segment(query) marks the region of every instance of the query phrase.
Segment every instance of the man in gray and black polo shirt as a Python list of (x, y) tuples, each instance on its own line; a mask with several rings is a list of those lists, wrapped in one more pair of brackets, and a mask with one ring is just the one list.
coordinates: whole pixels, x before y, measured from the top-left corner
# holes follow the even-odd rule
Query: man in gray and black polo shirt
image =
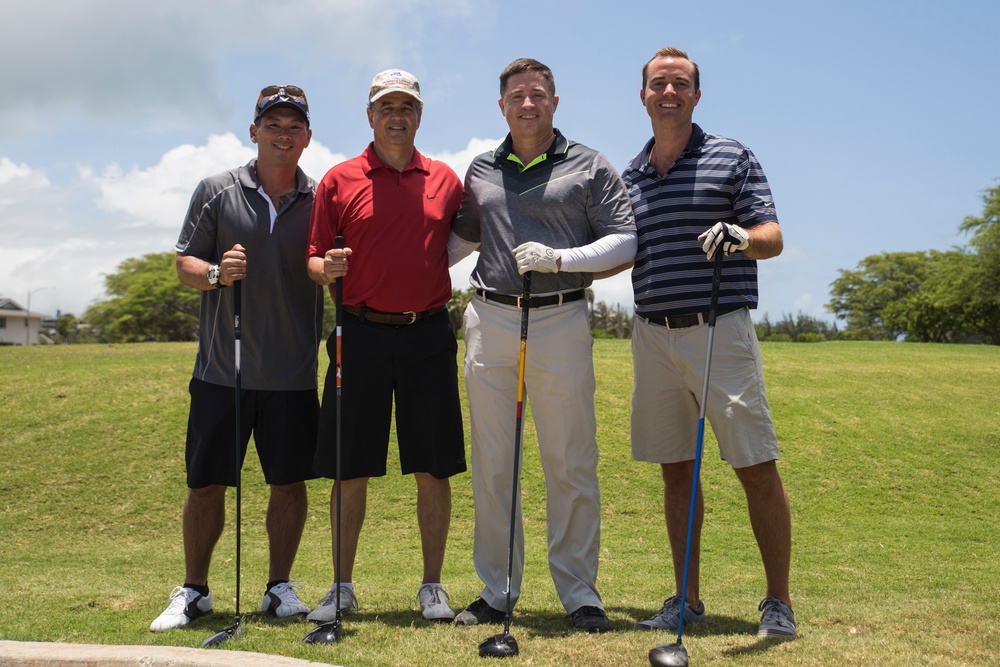
[(687, 590), (682, 591), (687, 530), (708, 333), (707, 319), (711, 299), (714, 254), (725, 253), (706, 413), (725, 459), (734, 469), (745, 490), (751, 522), (764, 565), (767, 583), (758, 635), (791, 638), (797, 633), (789, 595), (791, 523), (788, 499), (776, 465), (778, 445), (766, 397), (760, 353), (748, 309), (757, 307), (757, 261), (776, 256), (782, 251), (782, 237), (768, 183), (754, 154), (738, 142), (705, 132), (691, 120), (701, 95), (698, 68), (680, 49), (662, 49), (644, 66), (641, 99), (652, 122), (653, 136), (623, 173), (636, 217), (639, 245), (632, 274), (636, 313), (632, 342), (635, 376), (632, 419), (632, 454), (636, 460), (660, 463), (665, 486), (665, 512), (677, 586), (658, 613), (636, 625), (637, 629), (676, 631), (682, 600), (686, 602), (684, 622), (704, 620), (705, 609), (699, 596), (699, 545), (704, 503), (699, 488)]
[[(520, 317), (518, 298), (522, 293), (523, 274), (532, 271), (529, 329), (524, 378), (536, 428), (546, 486), (550, 570), (559, 596), (576, 629), (593, 633), (611, 630), (596, 584), (599, 550), (600, 520), (592, 343), (584, 291), (596, 275), (633, 260), (636, 245), (634, 221), (624, 184), (604, 155), (564, 137), (552, 124), (558, 102), (551, 70), (535, 60), (523, 59), (511, 63), (500, 76), (500, 106), (511, 132), (499, 148), (475, 158), (467, 173), (463, 201), (455, 222), (449, 252), (452, 264), (479, 245), (479, 259), (470, 279), (477, 292), (464, 314), (465, 376), (470, 406), (475, 517), (474, 563), (484, 586), (481, 596), (456, 617), (455, 624), (499, 623), (504, 617), (518, 381)], [(523, 535), (518, 501), (511, 602), (517, 601), (523, 569)]]
[[(253, 436), (270, 497), (266, 521), (269, 542), (270, 570), (260, 612), (283, 618), (309, 613), (289, 579), (306, 519), (307, 499), (305, 480), (316, 478), (312, 470), (318, 423), (317, 365), (322, 326), (323, 294), (308, 276), (303, 258), (306, 249), (315, 183), (298, 168), (298, 160), (311, 139), (308, 105), (303, 91), (295, 86), (274, 85), (261, 90), (248, 133), (257, 150), (257, 157), (244, 166), (204, 179), (195, 190), (177, 243), (176, 268), (180, 282), (201, 291), (199, 345), (189, 389), (191, 397), (186, 448), (188, 493), (183, 512), (185, 582), (173, 590), (168, 607), (150, 625), (152, 632), (179, 628), (214, 609), (207, 578), (212, 554), (224, 527), (226, 488), (237, 484), (249, 439)], [(241, 282), (241, 429), (238, 437), (235, 424), (234, 291), (231, 285)], [(237, 437), (243, 451), (237, 457)]]

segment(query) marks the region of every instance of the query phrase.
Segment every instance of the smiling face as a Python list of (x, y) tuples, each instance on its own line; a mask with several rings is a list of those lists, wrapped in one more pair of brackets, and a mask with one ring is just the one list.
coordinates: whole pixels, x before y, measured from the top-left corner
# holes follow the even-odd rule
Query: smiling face
[(296, 110), (284, 106), (268, 110), (260, 119), (259, 125), (250, 125), (251, 141), (258, 145), (258, 161), (266, 165), (296, 165), (303, 151), (310, 143), (312, 132), (307, 126), (305, 118)]
[(654, 58), (649, 64), (646, 84), (641, 92), (640, 97), (655, 127), (667, 128), (671, 127), (681, 129), (691, 124), (694, 109), (700, 99), (701, 91), (695, 89), (694, 65), (689, 59), (675, 57)]
[(392, 92), (379, 98), (367, 110), (370, 125), (374, 131), (376, 151), (383, 147), (413, 148), (416, 132), (419, 127), (422, 113), (418, 102), (409, 94), (402, 92)]
[(499, 103), (500, 109), (504, 115), (515, 143), (524, 142), (544, 142), (551, 139), (553, 132), (553, 117), (560, 98), (555, 94), (551, 82), (540, 72), (531, 71), (514, 75), (510, 77)]

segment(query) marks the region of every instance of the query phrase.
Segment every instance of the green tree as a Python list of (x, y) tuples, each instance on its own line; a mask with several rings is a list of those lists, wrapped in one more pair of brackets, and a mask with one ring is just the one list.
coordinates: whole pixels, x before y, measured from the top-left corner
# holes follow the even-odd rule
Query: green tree
[(863, 259), (854, 270), (839, 270), (840, 276), (831, 285), (831, 300), (825, 308), (847, 321), (848, 328), (854, 336), (877, 340), (882, 339), (894, 340), (907, 331), (894, 319), (886, 322), (882, 313), (888, 305), (902, 300), (918, 291), (930, 273), (933, 254), (926, 252), (895, 252), (869, 256)]
[(197, 339), (199, 314), (199, 291), (180, 284), (176, 274), (174, 252), (163, 252), (125, 260), (117, 268), (116, 272), (105, 276), (105, 288), (108, 299), (91, 304), (83, 318), (99, 331), (100, 342), (189, 341)]
[(970, 245), (974, 252), (974, 258), (965, 277), (968, 282), (965, 286), (967, 309), (972, 327), (982, 335), (987, 342), (1000, 345), (1000, 184), (985, 191), (983, 196), (984, 210), (980, 217), (967, 216), (960, 226), (960, 230), (971, 234)]
[[(794, 317), (789, 314), (784, 315), (782, 320), (772, 324), (765, 315), (760, 325), (754, 325), (758, 332), (758, 339), (769, 339), (772, 334), (787, 334), (792, 341), (798, 342), (802, 336), (810, 336), (817, 335), (824, 339), (829, 339), (836, 335), (836, 327), (824, 321), (799, 311)], [(761, 338), (761, 331), (765, 331), (765, 335)]]
[(906, 341), (951, 343), (959, 342), (975, 332), (967, 298), (967, 286), (975, 257), (960, 250), (953, 250), (945, 252), (930, 251), (927, 276), (919, 288), (899, 300), (888, 303), (882, 311), (882, 319), (890, 329), (905, 332)]
[(475, 295), (475, 288), (470, 287), (465, 290), (452, 289), (452, 297), (447, 305), (450, 318), (454, 329), (459, 339), (463, 338), (463, 319), (466, 308)]

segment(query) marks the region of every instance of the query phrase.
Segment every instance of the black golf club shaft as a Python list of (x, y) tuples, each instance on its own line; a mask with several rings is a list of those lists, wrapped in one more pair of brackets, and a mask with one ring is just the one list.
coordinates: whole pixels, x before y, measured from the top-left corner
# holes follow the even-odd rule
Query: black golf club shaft
[(234, 295), (234, 330), (235, 352), (235, 420), (237, 468), (236, 501), (236, 586), (235, 611), (236, 625), (240, 624), (241, 563), (241, 486), (242, 453), (241, 432), (241, 288), (242, 281), (238, 280), (233, 283)]
[[(334, 357), (335, 387), (335, 481), (333, 492), (333, 499), (336, 504), (335, 516), (333, 517), (334, 543), (333, 551), (334, 571), (334, 619), (320, 625), (304, 637), (303, 644), (333, 644), (339, 642), (342, 633), (341, 588), (341, 556), (342, 515), (341, 508), (342, 497), (341, 482), (342, 444), (341, 440), (342, 426), (341, 407), (342, 383), (342, 334), (344, 317), (343, 312), (343, 275), (334, 281), (333, 289), (336, 320)], [(337, 235), (334, 241), (334, 247), (341, 250), (345, 247), (345, 237)]]
[(504, 633), (508, 635), (512, 619), (511, 588), (512, 590), (513, 563), (518, 497), (520, 459), (522, 443), (523, 417), (523, 408), (525, 388), (525, 370), (526, 344), (528, 329), (531, 276), (533, 274), (529, 271), (524, 274), (522, 296), (519, 303), (521, 309), (518, 378), (515, 437), (514, 446), (509, 542), (507, 572), (507, 584)]
[[(341, 620), (341, 519), (342, 515), (341, 506), (341, 478), (341, 438), (342, 428), (341, 405), (342, 381), (342, 334), (343, 312), (343, 276), (335, 280), (336, 349), (336, 383), (335, 406), (336, 419), (335, 430), (335, 446), (336, 454), (335, 481), (337, 510), (335, 519), (336, 527), (335, 583), (336, 587), (335, 601), (336, 607), (335, 622), (339, 624)], [(337, 235), (334, 244), (336, 249), (342, 249), (346, 246), (344, 237)]]
[(202, 647), (211, 647), (242, 636), (240, 605), (241, 579), (241, 481), (242, 455), (241, 428), (241, 280), (233, 283), (234, 313), (235, 421), (235, 459), (237, 466), (236, 501), (235, 521), (236, 525), (236, 543), (235, 580), (236, 586), (235, 609), (235, 620), (233, 625), (203, 641)]

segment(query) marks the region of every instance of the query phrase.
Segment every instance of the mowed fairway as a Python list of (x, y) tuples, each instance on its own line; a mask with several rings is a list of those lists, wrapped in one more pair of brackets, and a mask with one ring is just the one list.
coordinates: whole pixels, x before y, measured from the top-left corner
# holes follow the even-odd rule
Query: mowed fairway
[[(702, 558), (702, 594), (709, 615), (706, 623), (686, 627), (685, 640), (693, 665), (997, 665), (1000, 644), (1000, 347), (858, 343), (778, 344), (763, 344), (769, 395), (783, 453), (781, 468), (793, 509), (792, 591), (800, 638), (785, 644), (755, 638), (764, 579), (739, 485), (707, 434), (703, 477), (707, 505)], [(231, 519), (216, 552), (211, 578), (217, 613), (178, 631), (153, 635), (147, 628), (184, 576), (180, 518), (185, 492), (183, 447), (194, 344), (140, 344), (0, 349), (0, 640), (193, 646), (233, 622), (235, 545)], [(658, 468), (630, 460), (628, 434), (632, 369), (628, 340), (595, 342), (603, 517), (602, 557), (599, 585), (615, 632), (602, 636), (574, 634), (555, 594), (546, 565), (544, 491), (530, 412), (525, 422), (524, 504), (527, 546), (525, 582), (512, 629), (522, 653), (506, 663), (543, 666), (646, 666), (649, 648), (676, 639), (672, 634), (634, 632), (633, 623), (652, 614), (672, 591)], [(355, 577), (362, 610), (346, 619), (344, 640), (336, 646), (304, 646), (300, 641), (312, 625), (300, 620), (276, 622), (257, 613), (267, 574), (267, 544), (262, 524), (267, 492), (252, 452), (244, 474), (242, 606), (245, 638), (226, 647), (350, 666), (460, 666), (480, 664), (476, 644), (499, 629), (432, 625), (421, 619), (415, 597), (422, 576), (412, 480), (394, 473), (372, 482)], [(310, 482), (310, 512), (294, 575), (302, 581), (302, 600), (313, 606), (331, 584), (329, 481)], [(469, 474), (453, 479), (454, 509), (444, 581), (457, 611), (480, 592), (471, 559), (473, 511)]]

